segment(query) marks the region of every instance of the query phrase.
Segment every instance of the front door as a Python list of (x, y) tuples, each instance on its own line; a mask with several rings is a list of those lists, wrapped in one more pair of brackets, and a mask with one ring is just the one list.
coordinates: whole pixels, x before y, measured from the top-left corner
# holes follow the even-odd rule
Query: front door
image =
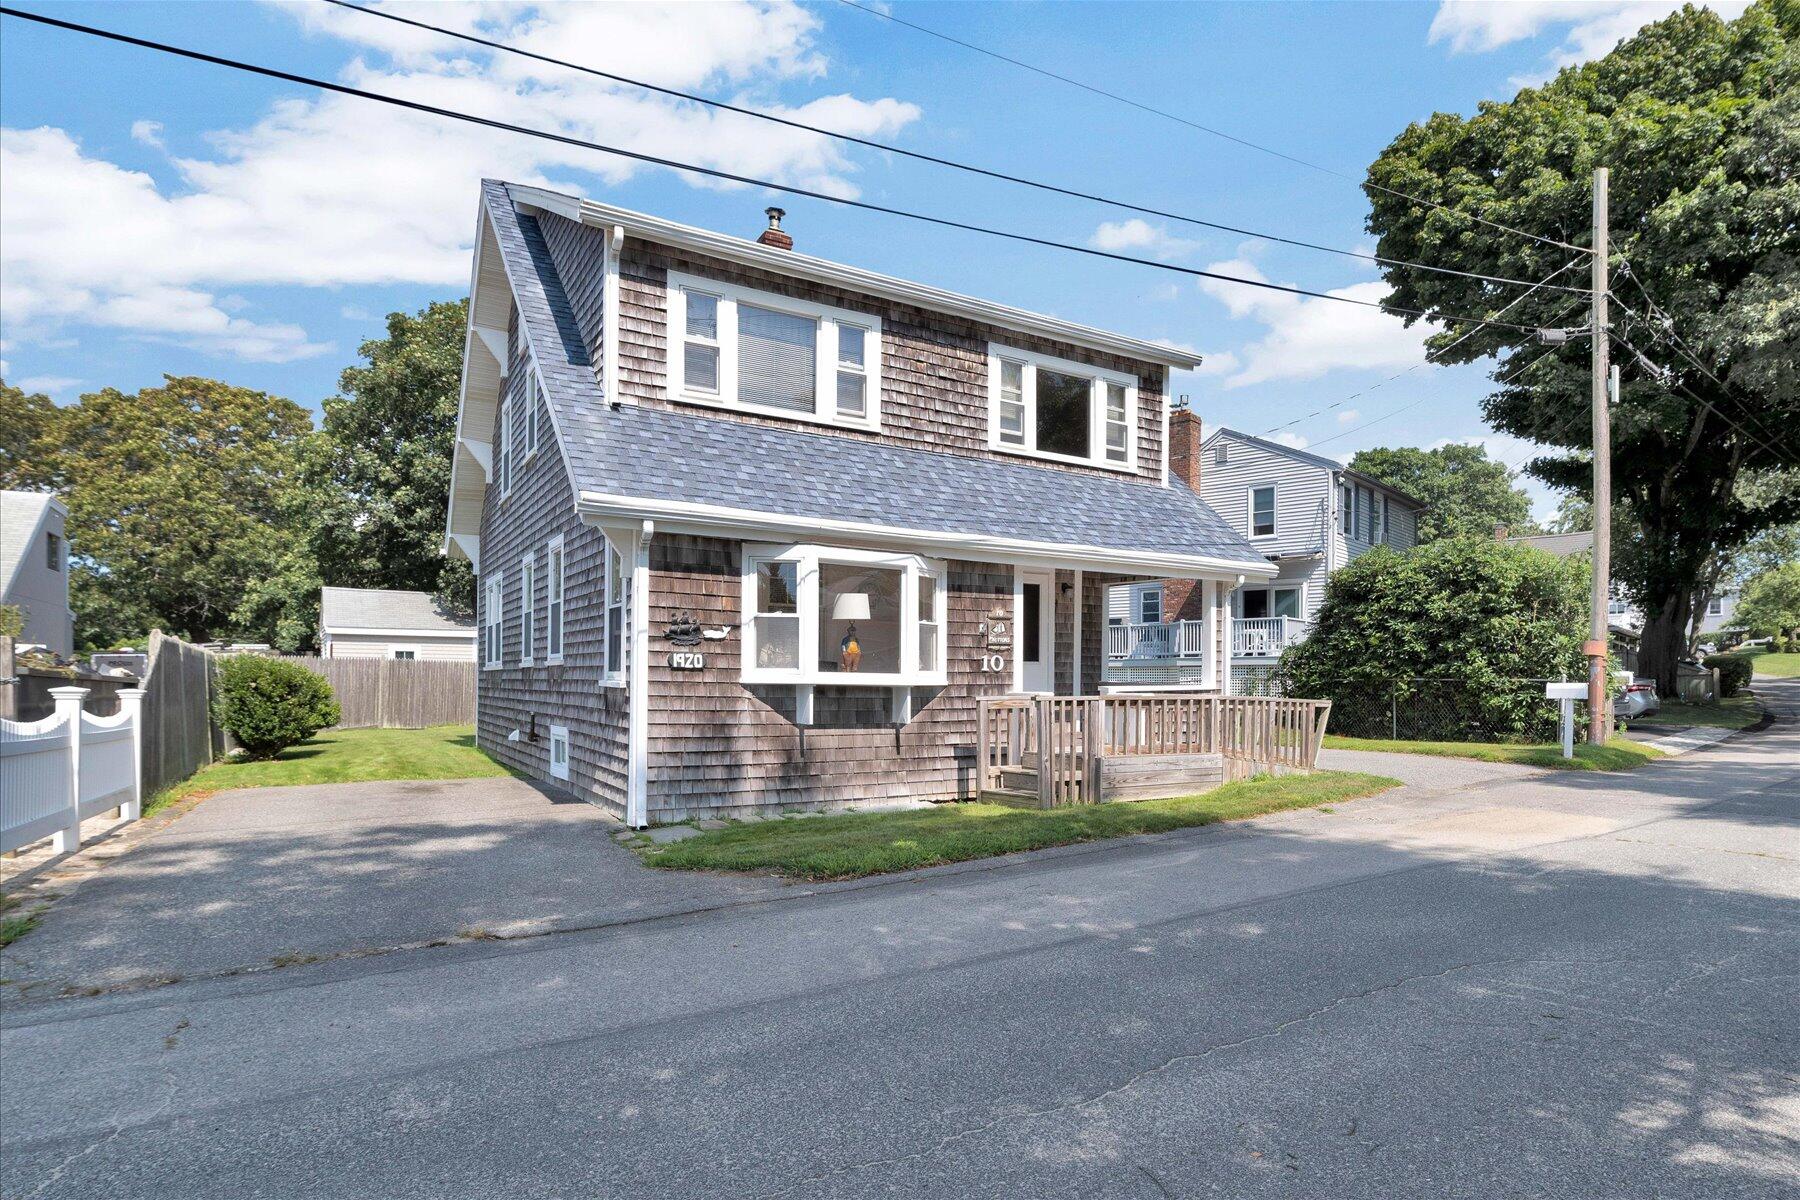
[(1055, 580), (1052, 572), (1019, 572), (1016, 595), (1016, 640), (1019, 665), (1019, 689), (1028, 693), (1052, 693), (1054, 689), (1054, 640)]

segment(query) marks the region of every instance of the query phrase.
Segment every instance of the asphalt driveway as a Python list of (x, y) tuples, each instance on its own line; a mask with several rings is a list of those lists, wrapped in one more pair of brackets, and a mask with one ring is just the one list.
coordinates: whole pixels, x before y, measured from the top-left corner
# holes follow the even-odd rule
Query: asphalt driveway
[(321, 785), (221, 791), (93, 874), (50, 906), (38, 928), (0, 954), (0, 977), (29, 997), (171, 979), (185, 979), (417, 944), (447, 938), (591, 927), (663, 911), (737, 899), (781, 886), (774, 881), (687, 875), (648, 870), (611, 838), (619, 826), (592, 806), (509, 778)]

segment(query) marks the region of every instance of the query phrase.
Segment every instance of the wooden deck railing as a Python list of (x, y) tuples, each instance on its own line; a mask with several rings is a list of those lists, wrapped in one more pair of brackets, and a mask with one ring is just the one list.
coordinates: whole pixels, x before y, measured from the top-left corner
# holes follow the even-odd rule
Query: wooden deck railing
[(980, 699), (978, 706), (978, 785), (981, 790), (1002, 788), (1009, 773), (1019, 781), (1032, 774), (1041, 802), (1048, 807), (1093, 801), (1097, 763), (1104, 757), (1217, 754), (1250, 767), (1309, 769), (1315, 767), (1331, 708), (1330, 701), (1269, 697), (1162, 694), (1114, 694), (1088, 697), (1000, 697)]

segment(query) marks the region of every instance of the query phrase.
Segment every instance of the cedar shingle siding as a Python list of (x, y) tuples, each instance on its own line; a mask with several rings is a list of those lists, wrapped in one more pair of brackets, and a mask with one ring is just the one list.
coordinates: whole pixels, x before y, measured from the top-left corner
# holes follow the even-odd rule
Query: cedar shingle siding
[[(625, 802), (627, 710), (626, 690), (599, 686), (603, 641), (605, 536), (575, 516), (573, 490), (540, 395), (538, 450), (529, 461), (515, 460), (511, 495), (502, 501), (497, 473), (485, 496), (481, 533), (481, 570), (477, 585), (478, 603), (486, 604), (485, 581), (497, 572), (505, 572), (502, 668), (478, 670), (478, 741), (482, 748), (509, 766), (548, 782), (549, 725), (564, 725), (571, 732), (569, 789), (622, 813)], [(548, 541), (559, 532), (565, 537), (564, 644), (562, 665), (543, 666), (547, 651)], [(521, 558), (529, 548), (536, 554), (533, 667), (521, 667)], [(509, 338), (509, 368), (505, 394), (516, 406), (523, 394), (526, 357), (515, 319)], [(535, 713), (538, 742), (525, 739)], [(519, 742), (507, 741), (514, 728), (522, 732)]]

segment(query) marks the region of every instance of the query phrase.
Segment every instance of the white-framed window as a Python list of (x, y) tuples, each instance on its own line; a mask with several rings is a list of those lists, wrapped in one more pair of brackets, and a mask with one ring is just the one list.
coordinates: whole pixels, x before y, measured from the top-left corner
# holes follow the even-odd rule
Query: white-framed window
[(1719, 597), (1713, 597), (1708, 601), (1707, 610), (1707, 615), (1712, 616), (1720, 616), (1723, 612), (1723, 599)]
[(503, 500), (510, 495), (512, 484), (512, 472), (515, 441), (512, 430), (512, 404), (510, 399), (503, 399), (501, 403), (496, 438), (497, 473), (500, 486), (500, 495)]
[(554, 779), (565, 781), (569, 780), (569, 731), (565, 726), (551, 725), (549, 729), (548, 748), (548, 767), (550, 776)]
[(884, 686), (945, 684), (946, 570), (941, 563), (912, 555), (805, 544), (746, 546), (742, 572), (743, 606), (742, 677), (746, 682)]
[(538, 450), (540, 430), (540, 400), (537, 371), (534, 360), (528, 358), (523, 384), (522, 407), (523, 436), (521, 441), (522, 451), (522, 462), (531, 460)]
[(1145, 587), (1137, 594), (1138, 608), (1137, 619), (1140, 624), (1160, 624), (1162, 617), (1163, 593), (1161, 587)]
[(626, 560), (609, 537), (606, 542), (603, 588), (604, 607), (602, 681), (603, 686), (623, 686), (626, 679), (627, 613), (629, 593), (629, 578)]
[(1275, 536), (1277, 525), (1277, 489), (1274, 484), (1252, 486), (1247, 491), (1248, 526), (1249, 537), (1256, 538)]
[(1371, 508), (1371, 543), (1378, 545), (1384, 542), (1387, 529), (1387, 507), (1388, 499), (1385, 493), (1375, 496)]
[(549, 540), (546, 550), (546, 665), (553, 665), (563, 662), (564, 612), (564, 586), (565, 568), (563, 535), (559, 534)]
[(1138, 381), (1130, 375), (991, 343), (989, 349), (990, 448), (1011, 453), (1132, 471), (1137, 465)]
[(1341, 527), (1342, 532), (1345, 537), (1351, 537), (1354, 531), (1354, 491), (1349, 483), (1340, 484), (1340, 505)]
[(1240, 589), (1240, 616), (1244, 619), (1260, 619), (1278, 617), (1300, 617), (1304, 610), (1304, 596), (1302, 587), (1261, 587)]
[(527, 552), (521, 559), (520, 576), (521, 598), (521, 629), (519, 665), (526, 668), (535, 664), (536, 609), (535, 604), (536, 563), (534, 553)]
[(418, 659), (417, 646), (390, 645), (387, 656), (390, 660), (403, 661), (409, 661)]
[(489, 577), (486, 582), (482, 615), (483, 619), (483, 654), (484, 664), (487, 669), (499, 668), (502, 664), (503, 602), (504, 575), (498, 573)]
[(668, 377), (670, 398), (836, 425), (878, 429), (880, 422), (881, 320), (876, 316), (670, 271), (668, 287)]

